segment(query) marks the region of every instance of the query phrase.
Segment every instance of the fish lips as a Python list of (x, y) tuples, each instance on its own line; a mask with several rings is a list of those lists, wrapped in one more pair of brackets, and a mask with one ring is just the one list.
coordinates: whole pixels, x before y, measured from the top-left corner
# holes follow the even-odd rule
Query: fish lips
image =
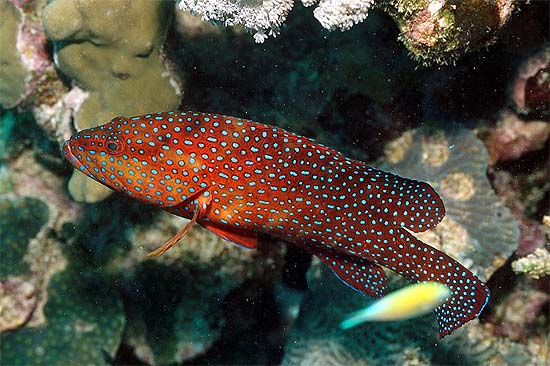
[(72, 144), (74, 141), (72, 138), (64, 142), (62, 149), (64, 158), (76, 169), (85, 174), (93, 179), (97, 179), (92, 173), (77, 157), (73, 152), (73, 149), (76, 147)]

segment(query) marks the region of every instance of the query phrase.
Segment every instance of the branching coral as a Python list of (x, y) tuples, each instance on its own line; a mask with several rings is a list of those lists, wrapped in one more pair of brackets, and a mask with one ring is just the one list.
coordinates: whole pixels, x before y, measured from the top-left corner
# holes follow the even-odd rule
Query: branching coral
[(264, 42), (268, 35), (276, 36), (279, 32), (279, 27), (282, 25), (293, 6), (294, 0), (258, 0), (238, 1), (224, 0), (220, 1), (214, 0), (201, 1), (197, 0), (179, 0), (178, 7), (183, 10), (188, 10), (193, 13), (200, 14), (204, 20), (211, 21), (219, 21), (228, 26), (240, 24), (253, 31), (256, 42)]
[(545, 276), (550, 276), (550, 253), (547, 249), (543, 248), (537, 248), (534, 252), (524, 257), (519, 259), (512, 263), (512, 267), (515, 273), (525, 273), (529, 277), (533, 279), (537, 279), (541, 278)]
[[(343, 30), (349, 30), (352, 26), (365, 20), (371, 7), (375, 2), (375, 0), (321, 0), (314, 12), (315, 17), (323, 27), (329, 30), (334, 30), (338, 29)], [(310, 5), (313, 3), (309, 1), (303, 1), (305, 5)]]
[[(211, 0), (207, 1), (187, 0), (180, 0), (178, 5), (181, 10), (188, 10), (195, 14), (201, 15), (204, 20), (220, 22), (227, 26), (239, 24), (254, 32), (254, 39), (259, 43), (264, 42), (268, 35), (276, 36), (280, 31), (280, 27), (285, 21), (294, 4), (294, 0), (274, 0), (262, 1), (258, 0), (242, 1), (225, 0), (221, 1)], [(324, 28), (331, 30), (339, 29), (348, 30), (354, 25), (364, 20), (367, 16), (368, 11), (374, 3), (374, 0), (322, 0), (314, 11), (314, 15)], [(316, 0), (301, 0), (305, 6), (310, 6), (316, 3)]]

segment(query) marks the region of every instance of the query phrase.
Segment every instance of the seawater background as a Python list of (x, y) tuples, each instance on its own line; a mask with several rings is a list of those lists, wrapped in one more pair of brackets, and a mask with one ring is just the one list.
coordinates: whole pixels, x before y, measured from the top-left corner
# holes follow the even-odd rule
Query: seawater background
[[(56, 97), (66, 92), (74, 80), (87, 85), (101, 79), (101, 62), (84, 69), (74, 68), (72, 76), (59, 74), (55, 87), (39, 93), (40, 99), (0, 110), (0, 284), (0, 364), (168, 364), (406, 364), (463, 365), (488, 363), (506, 365), (548, 363), (548, 277), (535, 282), (510, 270), (516, 248), (524, 256), (545, 244), (542, 216), (548, 212), (548, 110), (519, 110), (514, 103), (514, 88), (526, 62), (548, 42), (547, 4), (535, 4), (517, 15), (494, 46), (459, 59), (456, 65), (421, 68), (399, 42), (395, 25), (386, 15), (374, 10), (366, 21), (347, 32), (324, 32), (304, 7), (296, 7), (279, 36), (259, 46), (243, 31), (212, 28), (202, 24), (169, 31), (163, 49), (183, 92), (180, 108), (229, 114), (277, 125), (319, 141), (348, 155), (409, 177), (428, 180), (443, 195), (449, 218), (422, 239), (454, 256), (489, 283), (494, 297), (480, 323), (476, 321), (439, 342), (434, 316), (398, 323), (365, 325), (344, 333), (336, 327), (344, 315), (370, 302), (344, 286), (324, 267), (291, 245), (264, 238), (258, 251), (243, 251), (197, 227), (165, 256), (151, 261), (144, 255), (182, 227), (184, 221), (116, 194), (96, 203), (76, 203), (66, 189), (72, 170), (60, 156), (59, 143), (70, 131), (72, 101), (65, 99), (64, 107), (55, 106)], [(114, 81), (105, 80), (96, 94), (108, 98), (105, 105), (131, 98), (136, 105), (149, 103), (148, 83), (136, 84), (145, 92), (127, 97)], [(93, 54), (82, 50), (69, 55), (76, 63)], [(94, 197), (93, 187), (83, 184), (74, 188)], [(392, 276), (392, 289), (405, 284), (400, 278)], [(46, 43), (46, 57), (52, 58), (53, 43)], [(106, 122), (109, 117), (91, 114), (88, 118)], [(3, 11), (0, 22), (11, 15)], [(149, 90), (158, 95), (157, 84)]]

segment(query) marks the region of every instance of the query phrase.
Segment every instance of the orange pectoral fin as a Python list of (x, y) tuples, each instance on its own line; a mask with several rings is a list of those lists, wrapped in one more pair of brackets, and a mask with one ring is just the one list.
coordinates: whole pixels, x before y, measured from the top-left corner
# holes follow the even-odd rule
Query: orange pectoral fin
[(211, 201), (211, 195), (206, 191), (196, 199), (192, 202), (195, 206), (193, 216), (183, 229), (181, 230), (163, 245), (155, 250), (147, 254), (148, 257), (156, 257), (162, 255), (180, 240), (184, 237), (191, 228), (198, 220), (204, 216)]
[(224, 239), (232, 242), (238, 245), (248, 249), (256, 249), (258, 240), (256, 233), (246, 233), (248, 234), (239, 233), (222, 228), (214, 224), (207, 222), (201, 223), (201, 225)]

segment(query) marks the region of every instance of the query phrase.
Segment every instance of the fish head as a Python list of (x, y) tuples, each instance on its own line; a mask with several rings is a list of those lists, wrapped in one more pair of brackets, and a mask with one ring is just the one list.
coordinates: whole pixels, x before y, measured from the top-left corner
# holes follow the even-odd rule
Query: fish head
[(134, 198), (163, 207), (172, 207), (184, 201), (188, 197), (174, 185), (178, 183), (183, 184), (184, 176), (184, 162), (186, 153), (182, 153), (178, 160), (172, 157), (176, 150), (180, 153), (181, 149), (173, 146), (178, 142), (171, 134), (173, 128), (162, 113), (132, 118), (118, 117), (103, 125), (80, 131), (64, 143), (63, 150), (64, 157), (78, 170), (93, 179), (116, 191), (124, 193)]

